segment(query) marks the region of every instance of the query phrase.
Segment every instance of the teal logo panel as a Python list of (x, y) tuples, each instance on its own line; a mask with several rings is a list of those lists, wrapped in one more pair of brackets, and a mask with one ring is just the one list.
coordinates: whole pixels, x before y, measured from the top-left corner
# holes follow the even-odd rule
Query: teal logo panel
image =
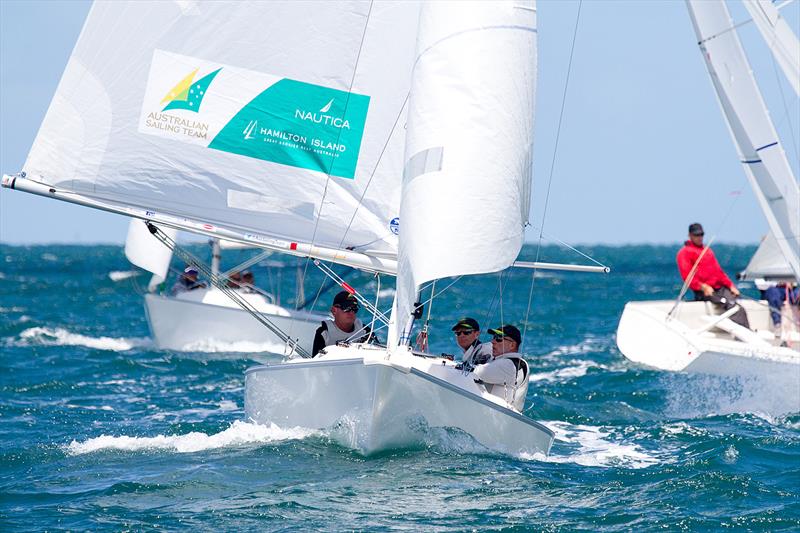
[(282, 79), (262, 92), (236, 114), (223, 128), (208, 146), (214, 149), (301, 168), (313, 170), (339, 177), (353, 179), (355, 173), (370, 97), (288, 79)]

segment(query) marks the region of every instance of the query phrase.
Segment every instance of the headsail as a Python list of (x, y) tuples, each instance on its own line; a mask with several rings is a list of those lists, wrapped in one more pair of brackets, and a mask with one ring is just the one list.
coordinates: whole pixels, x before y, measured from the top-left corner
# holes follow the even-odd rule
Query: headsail
[[(164, 282), (167, 276), (172, 255), (172, 250), (167, 247), (159, 240), (150, 233), (145, 222), (138, 219), (132, 219), (129, 225), (124, 251), (127, 259), (133, 264), (152, 273), (152, 277), (147, 290), (152, 291), (160, 284)], [(177, 234), (177, 230), (169, 228), (161, 228), (173, 241)]]
[(443, 277), (499, 271), (510, 266), (520, 253), (529, 211), (536, 74), (536, 15), (535, 2), (429, 2), (422, 7), (409, 108), (401, 209), (400, 247), (395, 312), (389, 335), (390, 346), (397, 345), (407, 327), (418, 287), (428, 281)]
[(758, 279), (785, 281), (793, 279), (793, 273), (790, 266), (784, 257), (773, 234), (769, 232), (761, 242), (757, 250), (751, 259), (744, 271), (740, 273), (739, 279), (751, 281)]
[(790, 27), (770, 0), (743, 0), (744, 5), (771, 51), (776, 61), (780, 66), (784, 74), (794, 90), (796, 95), (800, 95), (800, 43)]
[(686, 0), (700, 47), (730, 131), (733, 137), (746, 173), (778, 244), (796, 279), (800, 278), (800, 188), (789, 164), (741, 46), (725, 3), (720, 0)]
[(23, 169), (29, 179), (114, 206), (173, 216), (171, 224), (192, 230), (199, 224), (231, 230), (253, 237), (274, 238), (332, 248), (397, 253), (397, 242), (390, 223), (398, 216), (405, 114), (419, 10), (416, 2), (123, 2), (95, 2)]

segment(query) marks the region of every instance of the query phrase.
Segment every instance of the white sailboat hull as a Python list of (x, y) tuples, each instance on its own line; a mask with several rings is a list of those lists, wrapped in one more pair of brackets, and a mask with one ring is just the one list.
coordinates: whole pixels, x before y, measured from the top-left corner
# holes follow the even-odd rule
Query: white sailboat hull
[(767, 340), (770, 335), (768, 309), (756, 302), (740, 301), (747, 312), (753, 333), (750, 341), (737, 338), (733, 335), (714, 327), (701, 331), (715, 320), (706, 302), (682, 302), (673, 318), (668, 318), (668, 314), (673, 305), (673, 300), (626, 303), (617, 331), (617, 344), (623, 355), (630, 360), (659, 370), (680, 371), (735, 377), (769, 378), (786, 382), (786, 389), (794, 398), (786, 398), (794, 405), (800, 406), (800, 352), (795, 347), (779, 346)]
[(274, 423), (282, 427), (301, 427), (330, 430), (332, 436), (345, 445), (367, 454), (379, 451), (425, 444), (430, 432), (440, 428), (457, 429), (469, 434), (482, 446), (505, 453), (547, 454), (553, 442), (553, 431), (513, 410), (503, 399), (487, 394), (471, 376), (453, 368), (452, 364), (442, 365), (443, 359), (398, 354), (387, 360), (385, 350), (366, 346), (355, 345), (348, 347), (328, 347), (326, 355), (320, 358), (255, 367), (247, 370), (245, 384), (245, 411), (248, 419), (259, 424)]
[[(262, 345), (266, 351), (285, 353), (286, 344), (245, 310), (241, 309), (222, 292), (215, 289), (199, 289), (174, 296), (165, 296), (154, 294), (145, 294), (145, 308), (152, 338), (160, 349), (201, 351), (221, 346), (234, 346), (238, 343), (248, 348), (254, 344)], [(299, 311), (292, 311), (266, 302), (263, 296), (256, 294), (242, 295), (269, 320), (293, 339), (298, 339), (299, 346), (311, 352), (315, 330), (326, 316)]]

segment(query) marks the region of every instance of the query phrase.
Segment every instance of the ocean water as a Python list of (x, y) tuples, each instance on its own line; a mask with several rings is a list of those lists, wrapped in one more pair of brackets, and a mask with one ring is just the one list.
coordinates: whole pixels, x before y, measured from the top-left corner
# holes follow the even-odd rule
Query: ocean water
[[(439, 281), (432, 310), (431, 351), (455, 351), (450, 325), (465, 313), (476, 317), (485, 328), (507, 320), (522, 326), (533, 281), (532, 303), (523, 347), (533, 372), (525, 414), (548, 425), (558, 435), (549, 457), (508, 456), (485, 449), (462, 433), (434, 430), (416, 447), (367, 456), (342, 446), (325, 430), (253, 425), (243, 418), (244, 371), (253, 364), (281, 360), (257, 346), (201, 345), (203, 351), (169, 352), (156, 350), (149, 338), (139, 289), (148, 279), (132, 270), (119, 246), (0, 247), (0, 530), (139, 530), (143, 529), (384, 531), (543, 530), (736, 530), (795, 531), (800, 529), (800, 411), (767, 383), (658, 372), (628, 364), (615, 346), (615, 328), (626, 300), (674, 298), (679, 287), (672, 246), (584, 247), (585, 251), (613, 268), (611, 275), (541, 272), (532, 280), (530, 271)], [(255, 270), (258, 284), (279, 294), (284, 305), (293, 305), (298, 260), (274, 256)], [(718, 245), (715, 252), (730, 274), (744, 266), (754, 248)], [(378, 281), (365, 274), (338, 268), (349, 282), (374, 298)], [(548, 261), (576, 260), (572, 254), (547, 246), (539, 258)], [(381, 278), (380, 307), (391, 305), (393, 279)], [(321, 274), (310, 265), (306, 287), (319, 286)], [(246, 252), (227, 253), (223, 266), (233, 266)], [(522, 255), (532, 260), (537, 251), (529, 245)], [(193, 246), (193, 253), (208, 255), (204, 246)], [(329, 292), (316, 308), (327, 308)]]

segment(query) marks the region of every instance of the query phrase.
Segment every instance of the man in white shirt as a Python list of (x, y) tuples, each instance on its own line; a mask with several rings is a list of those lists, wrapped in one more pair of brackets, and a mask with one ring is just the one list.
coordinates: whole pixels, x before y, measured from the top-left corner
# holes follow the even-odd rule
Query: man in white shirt
[(479, 325), (477, 321), (470, 317), (463, 317), (452, 328), (458, 345), (463, 351), (462, 362), (456, 367), (468, 371), (472, 371), (476, 365), (483, 364), (489, 361), (492, 355), (492, 348), (491, 343), (481, 343), (479, 339), (480, 331)]
[(473, 372), (477, 382), (485, 385), (488, 392), (504, 399), (518, 411), (523, 410), (528, 387), (529, 377), (528, 364), (518, 352), (521, 341), (521, 333), (514, 325), (504, 325), (498, 328), (487, 330), (493, 336), (492, 340), (493, 358), (485, 364), (478, 365)]

